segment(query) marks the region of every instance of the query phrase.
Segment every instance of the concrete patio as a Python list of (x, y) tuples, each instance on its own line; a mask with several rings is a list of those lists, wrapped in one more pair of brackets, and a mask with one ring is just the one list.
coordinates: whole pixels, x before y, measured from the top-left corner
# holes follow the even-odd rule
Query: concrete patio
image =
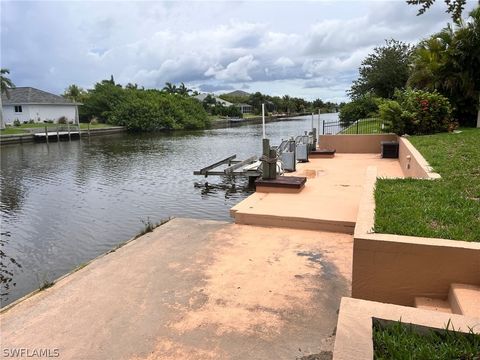
[(255, 193), (232, 208), (231, 213), (237, 224), (243, 224), (284, 227), (339, 232), (353, 234), (360, 200), (362, 193), (367, 168), (372, 165), (377, 167), (378, 177), (393, 178), (403, 177), (403, 172), (398, 159), (382, 159), (380, 154), (359, 154), (341, 153), (330, 159), (312, 159), (307, 163), (297, 164), (297, 171), (290, 175), (307, 177), (307, 182), (303, 190), (298, 193)]
[(76, 272), (63, 278), (52, 287), (23, 300), (0, 314), (2, 341), (2, 350), (18, 348), (39, 349), (58, 349), (61, 359), (291, 359), (332, 351), (339, 304), (342, 296), (350, 296), (351, 281), (352, 235), (250, 226), (205, 220), (175, 219), (157, 229), (98, 259)]

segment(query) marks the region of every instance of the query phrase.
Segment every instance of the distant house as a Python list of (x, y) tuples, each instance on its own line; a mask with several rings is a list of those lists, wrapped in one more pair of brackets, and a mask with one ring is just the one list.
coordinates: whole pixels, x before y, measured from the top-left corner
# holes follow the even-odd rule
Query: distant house
[(225, 95), (236, 97), (249, 97), (251, 94), (242, 90), (236, 90), (226, 94)]
[(77, 122), (78, 116), (78, 105), (83, 105), (80, 103), (75, 103), (67, 99), (57, 95), (44, 91), (30, 87), (17, 87), (8, 89), (8, 96), (2, 93), (2, 106), (4, 122), (11, 125), (15, 120), (22, 122), (28, 122), (32, 120), (35, 122), (52, 121), (57, 122), (60, 118), (64, 117), (69, 121)]
[(194, 98), (201, 102), (203, 102), (207, 96), (211, 95), (210, 96), (215, 99), (216, 102), (222, 104), (222, 105), (227, 107), (233, 105), (233, 104), (218, 97), (212, 94), (202, 93), (201, 94), (194, 96)]
[(238, 106), (242, 114), (252, 113), (253, 111), (253, 107), (251, 105), (243, 103), (239, 103), (241, 104), (236, 104), (237, 108)]

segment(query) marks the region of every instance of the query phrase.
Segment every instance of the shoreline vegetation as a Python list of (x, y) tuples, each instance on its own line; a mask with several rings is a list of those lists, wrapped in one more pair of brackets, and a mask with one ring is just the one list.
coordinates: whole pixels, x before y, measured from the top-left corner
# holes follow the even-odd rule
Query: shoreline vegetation
[[(261, 116), (262, 110), (262, 104), (265, 104), (265, 115), (294, 114), (326, 112), (335, 112), (338, 108), (337, 104), (319, 99), (312, 101), (286, 95), (282, 97), (263, 94), (259, 92), (251, 94), (241, 91), (216, 96), (209, 94), (201, 100), (200, 93), (187, 88), (182, 82), (179, 86), (166, 82), (164, 89), (146, 89), (135, 84), (128, 84), (124, 87), (116, 83), (112, 75), (109, 80), (103, 80), (95, 84), (94, 89), (84, 90), (75, 85), (71, 85), (65, 92), (63, 96), (77, 102), (84, 103), (79, 109), (79, 116), (80, 122), (95, 122), (125, 127), (130, 132), (146, 132), (172, 130), (191, 130), (208, 129), (212, 124), (217, 121), (215, 117), (246, 118)], [(252, 114), (242, 114), (240, 108), (247, 105)]]

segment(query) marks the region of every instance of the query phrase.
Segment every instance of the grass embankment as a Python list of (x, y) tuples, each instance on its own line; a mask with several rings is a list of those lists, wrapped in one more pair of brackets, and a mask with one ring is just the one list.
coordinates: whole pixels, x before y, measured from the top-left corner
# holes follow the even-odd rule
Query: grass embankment
[(381, 119), (373, 118), (369, 118), (363, 119), (358, 120), (358, 126), (356, 122), (347, 128), (341, 131), (340, 134), (370, 134), (383, 133), (384, 131), (382, 128), (382, 123)]
[(480, 335), (471, 332), (467, 334), (458, 332), (448, 328), (441, 331), (436, 331), (428, 329), (425, 333), (416, 331), (412, 325), (399, 322), (390, 323), (385, 325), (376, 320), (373, 325), (374, 359), (379, 360), (393, 359), (397, 360), (418, 359), (441, 360), (459, 359), (472, 360), (480, 358)]
[(414, 179), (378, 179), (375, 193), (376, 208), (375, 215), (375, 232), (427, 237), (431, 237), (480, 242), (480, 129), (462, 129), (462, 133), (446, 133), (424, 136), (413, 136), (409, 138), (413, 145), (419, 150), (436, 172), (440, 174), (443, 178), (433, 181)]
[[(38, 129), (44, 129), (46, 125), (50, 131), (55, 131), (57, 126), (62, 127), (68, 126), (64, 124), (55, 124), (35, 123), (33, 124), (23, 124), (19, 126), (9, 126), (5, 129), (0, 130), (0, 135), (5, 135), (22, 134), (29, 133), (31, 129), (38, 131)], [(98, 124), (90, 124), (90, 129), (95, 129), (115, 127), (112, 125), (100, 123)], [(88, 130), (88, 124), (86, 123), (80, 123), (80, 130)], [(77, 128), (77, 125), (71, 124), (70, 126), (73, 131)]]

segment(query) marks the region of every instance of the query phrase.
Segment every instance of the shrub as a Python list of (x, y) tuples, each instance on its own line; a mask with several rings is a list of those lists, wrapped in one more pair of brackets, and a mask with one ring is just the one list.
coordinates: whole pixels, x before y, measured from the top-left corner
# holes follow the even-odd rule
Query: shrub
[(397, 92), (396, 95), (397, 100), (387, 100), (380, 104), (379, 109), (380, 116), (387, 126), (387, 129), (400, 135), (407, 133), (412, 135), (417, 134), (430, 134), (448, 131), (455, 129), (455, 124), (452, 120), (451, 115), (452, 110), (448, 99), (436, 92), (430, 92), (419, 90), (413, 90), (409, 89), (402, 92)]
[(402, 108), (398, 102), (394, 100), (387, 100), (379, 105), (379, 115), (386, 127), (385, 130), (388, 132), (393, 132), (397, 134), (404, 134), (406, 125), (405, 120), (402, 116)]
[(58, 124), (67, 124), (67, 118), (65, 116), (61, 116), (58, 120)]
[(135, 131), (151, 131), (164, 130), (187, 129), (199, 129), (207, 127), (209, 123), (208, 117), (200, 102), (191, 98), (162, 93), (155, 90), (129, 92), (127, 97), (111, 111), (108, 118), (108, 122), (115, 125), (126, 126), (128, 130)]
[(95, 117), (93, 117), (90, 122), (91, 125), (97, 125), (99, 123), (97, 118)]
[(369, 117), (374, 117), (378, 109), (378, 105), (381, 99), (375, 97), (371, 95), (365, 95), (354, 100), (344, 105), (340, 109), (339, 118), (342, 125), (346, 127), (358, 120)]
[(34, 124), (35, 123), (34, 119), (31, 119), (27, 122), (30, 124)]
[(435, 91), (431, 92), (419, 90), (409, 90), (404, 91), (403, 100), (404, 115), (407, 119), (407, 126), (406, 131), (412, 134), (429, 134), (448, 131), (450, 125), (452, 121), (451, 115), (452, 111), (450, 104), (447, 98)]
[(13, 122), (13, 125), (17, 127), (21, 126), (21, 123), (19, 119), (15, 119)]

